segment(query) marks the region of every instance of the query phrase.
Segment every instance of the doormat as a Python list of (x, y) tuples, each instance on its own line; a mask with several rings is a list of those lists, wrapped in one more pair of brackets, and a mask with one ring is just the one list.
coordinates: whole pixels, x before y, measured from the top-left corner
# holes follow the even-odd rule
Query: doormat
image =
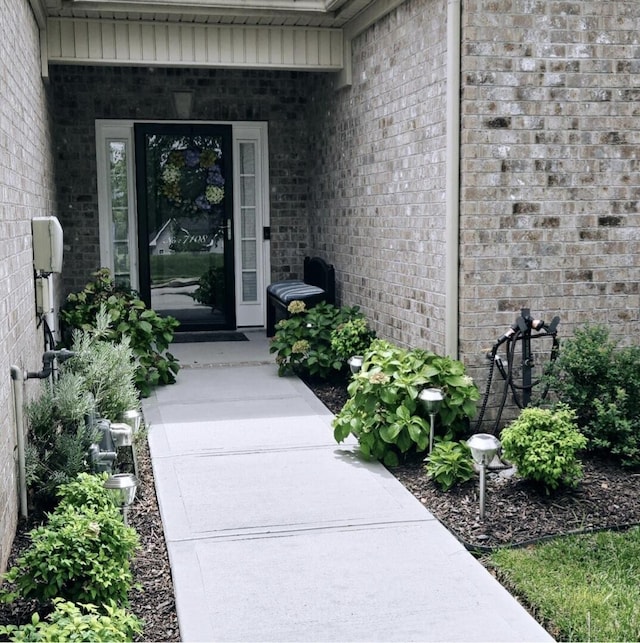
[(209, 332), (203, 331), (197, 331), (193, 332), (177, 332), (174, 336), (173, 343), (188, 343), (211, 342), (223, 342), (248, 341), (248, 339), (244, 333), (235, 331), (213, 331)]

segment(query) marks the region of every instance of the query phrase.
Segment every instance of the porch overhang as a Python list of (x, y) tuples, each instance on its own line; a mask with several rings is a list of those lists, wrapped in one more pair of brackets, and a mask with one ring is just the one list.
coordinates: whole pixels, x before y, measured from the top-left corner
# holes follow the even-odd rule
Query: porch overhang
[(351, 40), (405, 0), (30, 0), (41, 31), (42, 76), (48, 76), (48, 64), (64, 64), (265, 69), (338, 72), (337, 86), (349, 85), (351, 80)]
[(326, 27), (341, 27), (375, 0), (41, 0), (46, 2), (49, 14), (67, 17), (81, 17), (85, 16), (100, 17), (138, 17), (164, 20), (169, 19), (187, 22), (195, 18), (200, 22), (213, 23), (218, 22), (220, 16), (242, 17), (246, 21), (258, 16), (268, 24), (278, 24), (283, 16), (289, 24), (303, 25), (311, 20), (314, 25)]
[(102, 20), (49, 18), (47, 24), (47, 56), (49, 64), (70, 64), (191, 67), (312, 70), (317, 71), (340, 71), (344, 64), (342, 30), (305, 27), (226, 25), (207, 25), (145, 21)]

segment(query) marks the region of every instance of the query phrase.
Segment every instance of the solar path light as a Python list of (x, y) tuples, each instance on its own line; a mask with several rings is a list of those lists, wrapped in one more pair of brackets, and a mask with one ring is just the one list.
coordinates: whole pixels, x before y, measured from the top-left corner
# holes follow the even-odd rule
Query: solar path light
[(127, 516), (128, 508), (133, 504), (139, 482), (135, 475), (128, 473), (118, 473), (110, 476), (104, 483), (104, 487), (112, 493), (116, 502), (121, 509), (125, 525), (128, 525)]
[(479, 466), (480, 472), (479, 509), (480, 515), (480, 519), (483, 520), (485, 511), (485, 489), (486, 469), (500, 449), (501, 443), (494, 435), (482, 433), (472, 435), (467, 442), (467, 446), (470, 448), (472, 457), (475, 463)]
[(132, 439), (131, 443), (128, 447), (128, 451), (125, 450), (125, 454), (129, 454), (131, 459), (131, 463), (133, 467), (133, 472), (136, 476), (138, 472), (138, 468), (135, 444), (136, 435), (140, 429), (142, 422), (142, 414), (139, 410), (133, 409), (124, 412), (122, 417), (123, 419), (123, 423), (127, 425), (131, 428), (132, 435)]
[(352, 374), (356, 374), (361, 370), (363, 363), (363, 356), (356, 355), (349, 358), (347, 362), (350, 368)]
[(126, 411), (123, 415), (123, 422), (129, 425), (132, 429), (134, 435), (137, 433), (140, 427), (142, 419), (142, 415), (141, 412), (135, 409)]
[(429, 455), (431, 454), (433, 447), (434, 435), (435, 417), (439, 410), (442, 402), (444, 398), (441, 390), (437, 388), (428, 388), (422, 390), (419, 394), (419, 399), (423, 407), (430, 417)]

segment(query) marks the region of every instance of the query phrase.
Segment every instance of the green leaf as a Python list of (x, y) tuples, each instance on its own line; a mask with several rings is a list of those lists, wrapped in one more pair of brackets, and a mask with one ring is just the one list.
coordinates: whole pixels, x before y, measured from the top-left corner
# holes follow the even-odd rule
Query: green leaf
[(411, 438), (418, 446), (420, 450), (425, 450), (428, 445), (428, 436), (422, 429), (418, 424), (412, 423), (408, 427), (409, 434)]
[(399, 465), (399, 459), (397, 455), (392, 451), (388, 451), (385, 455), (383, 461), (386, 466), (391, 467), (395, 467)]
[(381, 389), (379, 394), (381, 400), (385, 403), (390, 405), (395, 403), (397, 399), (397, 390), (393, 387), (387, 387)]
[(403, 428), (399, 434), (396, 441), (396, 445), (402, 453), (406, 453), (414, 444), (411, 438), (407, 429)]
[(450, 376), (445, 376), (444, 380), (448, 386), (453, 387), (465, 387), (469, 386), (465, 380), (464, 376), (460, 375), (448, 375)]
[(337, 442), (341, 443), (349, 436), (350, 432), (349, 427), (345, 425), (337, 425), (334, 429), (334, 438)]
[(409, 422), (411, 417), (410, 411), (403, 405), (400, 405), (396, 410), (396, 415), (404, 422)]
[(401, 426), (398, 424), (393, 424), (380, 427), (380, 436), (386, 443), (393, 444), (401, 430)]

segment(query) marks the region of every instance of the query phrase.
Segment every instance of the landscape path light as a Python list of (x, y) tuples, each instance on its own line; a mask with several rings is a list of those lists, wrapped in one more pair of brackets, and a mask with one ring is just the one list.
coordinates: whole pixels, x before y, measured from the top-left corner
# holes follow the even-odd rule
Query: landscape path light
[(133, 439), (130, 448), (130, 450), (133, 468), (133, 472), (136, 476), (138, 473), (138, 465), (135, 444), (137, 434), (140, 429), (142, 422), (142, 414), (139, 410), (131, 409), (132, 410), (125, 411), (123, 415), (123, 422), (131, 427)]
[(112, 492), (118, 505), (121, 509), (125, 525), (128, 525), (127, 517), (128, 509), (134, 503), (137, 488), (139, 481), (135, 475), (128, 473), (118, 473), (110, 476), (104, 483), (104, 487)]
[(142, 419), (142, 413), (135, 409), (130, 409), (132, 410), (125, 411), (123, 415), (123, 422), (129, 425), (132, 429), (134, 435), (137, 433), (141, 425)]
[(358, 355), (354, 355), (347, 360), (349, 366), (352, 374), (356, 374), (361, 370), (363, 362), (363, 357)]
[(419, 394), (419, 399), (423, 407), (430, 417), (429, 455), (431, 454), (433, 447), (435, 421), (435, 417), (439, 410), (444, 397), (441, 389), (435, 388), (428, 388), (422, 390)]
[(467, 446), (470, 448), (472, 457), (474, 461), (479, 467), (480, 471), (479, 510), (481, 520), (484, 520), (485, 508), (485, 491), (486, 469), (500, 449), (501, 443), (495, 435), (482, 433), (472, 435), (467, 442)]

